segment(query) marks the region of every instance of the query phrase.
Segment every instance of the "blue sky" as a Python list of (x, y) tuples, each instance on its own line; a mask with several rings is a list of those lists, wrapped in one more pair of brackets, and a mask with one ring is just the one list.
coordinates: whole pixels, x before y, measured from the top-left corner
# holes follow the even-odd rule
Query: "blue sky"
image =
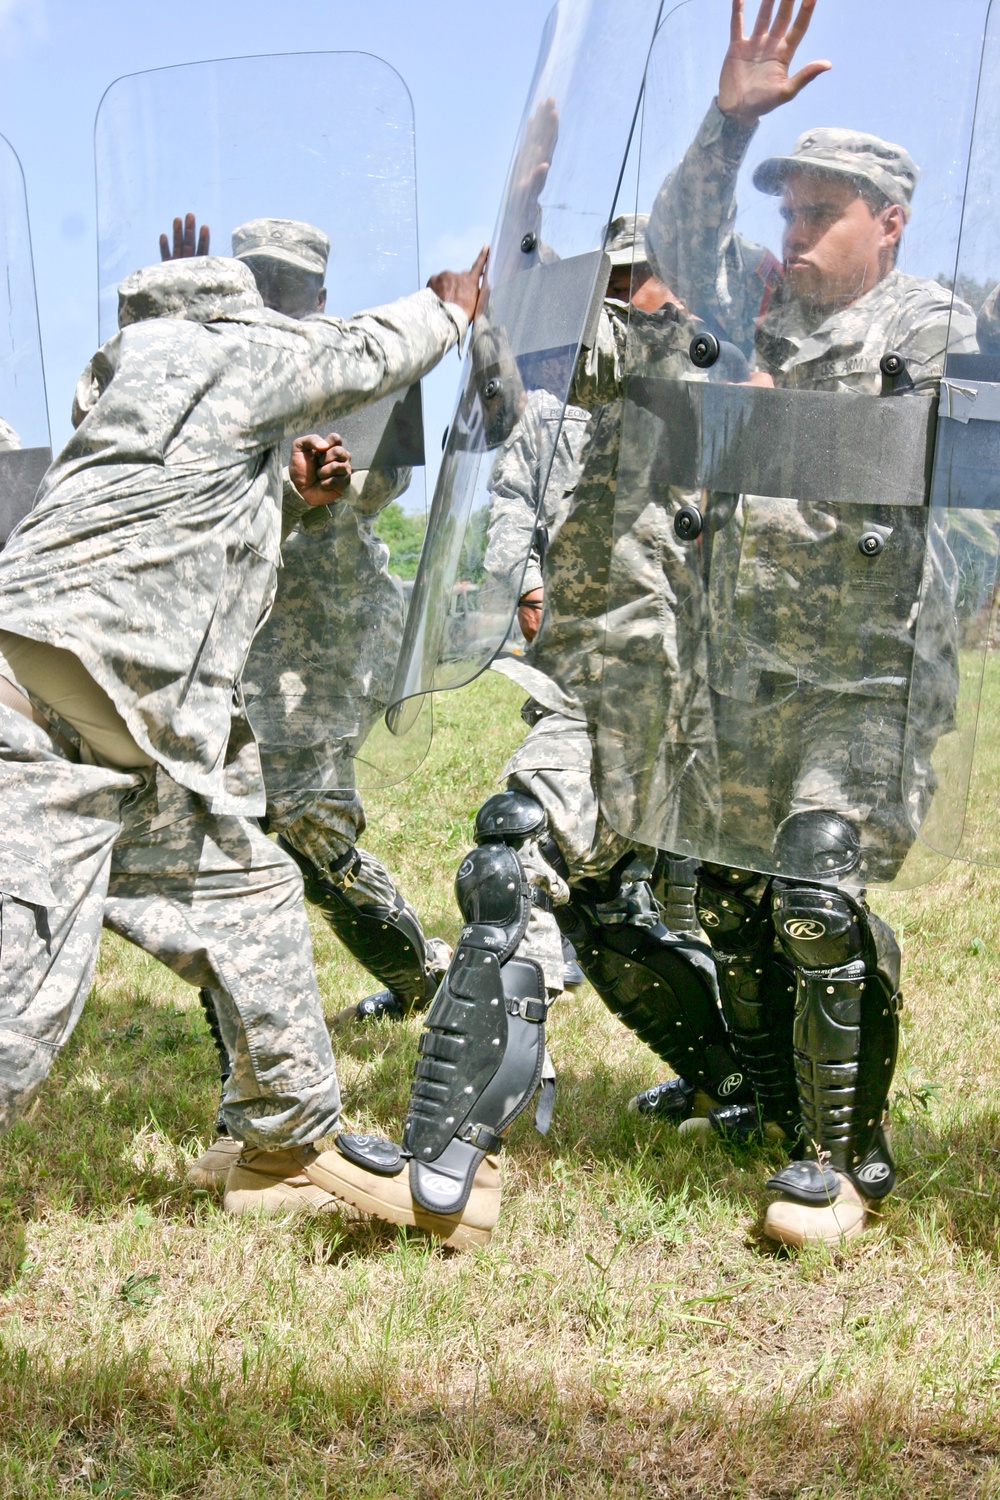
[[(27, 183), (53, 443), (67, 437), (74, 379), (99, 342), (93, 142), (94, 115), (105, 88), (120, 75), (203, 59), (268, 52), (363, 50), (381, 56), (407, 80), (415, 108), (421, 273), (466, 264), (490, 235), (550, 0), (504, 0), (503, 6), (479, 7), (466, 0), (282, 0), (56, 0), (0, 0), (0, 129), (20, 155)], [(813, 85), (796, 105), (766, 120), (752, 153), (755, 161), (769, 149), (787, 149), (790, 138), (808, 125), (836, 120), (904, 139), (925, 170), (908, 239), (909, 268), (932, 276), (953, 263), (960, 185), (953, 164), (968, 125), (968, 105), (949, 84), (949, 69), (967, 72), (970, 43), (984, 0), (825, 0), (801, 59), (828, 51), (836, 71)], [(670, 25), (679, 45), (658, 47), (654, 76), (659, 118), (648, 125), (641, 197), (648, 201), (664, 165), (674, 161), (712, 93), (725, 44), (727, 0), (678, 6)], [(460, 366), (453, 354), (425, 382), (426, 427), (432, 479), (444, 426), (450, 418)], [(743, 185), (744, 229), (776, 245), (779, 232), (773, 205)], [(969, 269), (991, 275), (1000, 233), (987, 215)], [(1000, 119), (990, 119), (982, 154), (984, 174), (1000, 171)], [(865, 35), (851, 68), (843, 67), (843, 38)], [(923, 45), (925, 26), (934, 22), (937, 45), (929, 55)], [(1000, 112), (1000, 88), (992, 88), (990, 114)], [(178, 100), (178, 139), (184, 137), (183, 102)], [(700, 55), (706, 36), (712, 35), (711, 58)]]
[[(104, 89), (120, 75), (202, 59), (256, 53), (343, 49), (375, 52), (401, 72), (413, 95), (416, 123), (421, 275), (443, 267), (465, 265), (490, 235), (550, 0), (504, 0), (503, 7), (480, 7), (463, 0), (282, 0), (76, 0), (0, 0), (0, 128), (21, 158), (27, 185), (53, 443), (66, 439), (74, 381), (99, 342), (93, 144), (93, 120)], [(426, 381), (425, 406), (429, 449), (436, 451), (456, 393), (459, 366), (454, 354)]]

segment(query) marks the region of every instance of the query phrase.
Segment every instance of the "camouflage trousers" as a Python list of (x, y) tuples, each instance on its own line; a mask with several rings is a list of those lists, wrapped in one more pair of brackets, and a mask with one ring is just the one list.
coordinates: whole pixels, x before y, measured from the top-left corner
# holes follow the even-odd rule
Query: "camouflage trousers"
[[(362, 802), (357, 790), (345, 788), (283, 796), (268, 803), (268, 831), (279, 834), (321, 871), (326, 871), (355, 850), (357, 858), (352, 868), (352, 881), (344, 890), (345, 895), (355, 906), (376, 905), (392, 906), (397, 889), (389, 871), (371, 852), (356, 846), (367, 825)], [(265, 780), (267, 773), (267, 754), (264, 758)]]
[[(529, 721), (536, 719), (529, 733), (503, 769), (509, 787), (530, 794), (545, 810), (547, 827), (544, 832), (555, 841), (566, 867), (568, 881), (548, 861), (537, 839), (526, 842), (519, 853), (530, 883), (559, 905), (569, 900), (571, 884), (604, 876), (626, 855), (641, 848), (613, 830), (599, 807), (593, 773), (593, 746), (587, 723), (547, 710), (541, 711), (531, 699), (522, 711)], [(542, 964), (547, 988), (561, 991), (564, 966), (559, 928), (552, 913), (533, 906), (528, 931), (517, 954)]]
[(838, 813), (858, 829), (863, 862), (851, 884), (893, 880), (914, 840), (912, 817), (919, 823), (934, 790), (929, 755), (907, 766), (906, 699), (900, 691), (878, 698), (843, 692), (797, 687), (786, 678), (764, 674), (756, 700), (749, 703), (718, 694), (714, 695), (723, 811), (718, 862), (751, 869), (760, 868), (760, 854), (769, 855), (780, 823), (794, 813), (821, 809)]
[(209, 813), (202, 799), (182, 788), (160, 768), (125, 771), (79, 763), (33, 721), (0, 704), (0, 779), (5, 814), (0, 843), (0, 1129), (7, 1129), (31, 1102), (77, 1022), (93, 978), (103, 923), (195, 985), (213, 987), (222, 998), (219, 1021), (234, 1064), (224, 1099), (225, 1121), (234, 1136), (254, 1146), (273, 1148), (305, 1144), (335, 1129), (341, 1112), (336, 1070), (319, 998), (298, 869), (251, 821)]

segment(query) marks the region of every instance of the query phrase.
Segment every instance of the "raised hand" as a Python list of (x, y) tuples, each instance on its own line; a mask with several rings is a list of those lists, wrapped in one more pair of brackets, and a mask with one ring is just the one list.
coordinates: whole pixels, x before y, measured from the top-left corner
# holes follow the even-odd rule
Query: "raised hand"
[(749, 38), (744, 35), (744, 0), (733, 0), (730, 44), (723, 63), (718, 94), (718, 104), (722, 112), (747, 127), (753, 127), (761, 117), (793, 99), (814, 79), (831, 68), (829, 60), (817, 60), (809, 63), (792, 76), (789, 71), (796, 51), (808, 29), (817, 0), (802, 0), (795, 15), (795, 0), (780, 0), (773, 24), (774, 0), (762, 0), (753, 30)]
[(179, 217), (174, 217), (172, 247), (167, 235), (162, 233), (159, 238), (160, 252), (162, 261), (208, 255), (210, 240), (209, 226), (203, 224), (195, 240), (196, 218), (193, 213), (188, 213), (183, 220)]
[(289, 461), (289, 476), (294, 487), (309, 506), (325, 505), (340, 499), (348, 488), (352, 475), (351, 457), (339, 434), (334, 433), (325, 438), (312, 434), (294, 438)]
[(471, 322), (475, 316), (489, 251), (485, 245), (470, 270), (459, 273), (443, 271), (429, 278), (427, 285), (445, 302), (452, 302), (463, 308)]
[(529, 216), (535, 212), (538, 200), (547, 180), (558, 136), (558, 114), (554, 98), (549, 97), (539, 103), (526, 125), (524, 137), (513, 168), (511, 180), (511, 193), (518, 199), (518, 211)]

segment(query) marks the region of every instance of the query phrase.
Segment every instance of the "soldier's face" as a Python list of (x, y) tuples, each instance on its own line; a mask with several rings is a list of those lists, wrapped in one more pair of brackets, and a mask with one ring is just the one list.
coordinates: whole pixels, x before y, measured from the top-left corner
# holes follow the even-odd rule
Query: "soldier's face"
[(850, 305), (877, 284), (892, 267), (905, 220), (898, 205), (875, 212), (847, 179), (815, 172), (790, 171), (784, 183), (781, 213), (784, 221), (783, 250), (786, 284), (793, 297), (819, 309), (832, 310)]
[(320, 286), (317, 276), (267, 256), (247, 256), (246, 263), (250, 268), (265, 306), (290, 317), (298, 319), (325, 309), (326, 289)]

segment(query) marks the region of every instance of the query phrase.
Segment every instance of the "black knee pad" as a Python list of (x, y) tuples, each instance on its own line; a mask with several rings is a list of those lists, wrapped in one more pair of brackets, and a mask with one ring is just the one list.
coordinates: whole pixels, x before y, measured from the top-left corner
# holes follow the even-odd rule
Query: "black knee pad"
[(857, 829), (839, 813), (825, 810), (811, 810), (790, 815), (779, 825), (774, 842), (775, 867), (781, 878), (835, 884), (857, 871), (861, 861), (861, 844)]
[(517, 850), (527, 838), (540, 834), (547, 823), (544, 808), (535, 798), (517, 789), (494, 793), (480, 808), (475, 821), (475, 839), (477, 844), (502, 843)]
[(466, 1203), (476, 1171), (486, 1152), (501, 1148), (503, 1133), (531, 1100), (540, 1084), (545, 1054), (544, 1024), (548, 1008), (540, 965), (513, 957), (527, 929), (531, 903), (528, 884), (516, 852), (502, 843), (488, 843), (473, 849), (462, 863), (456, 881), (456, 894), (465, 923), (447, 974), (427, 1014), (403, 1135), (403, 1148), (411, 1157), (410, 1184), (414, 1199), (431, 1213), (458, 1213)]

